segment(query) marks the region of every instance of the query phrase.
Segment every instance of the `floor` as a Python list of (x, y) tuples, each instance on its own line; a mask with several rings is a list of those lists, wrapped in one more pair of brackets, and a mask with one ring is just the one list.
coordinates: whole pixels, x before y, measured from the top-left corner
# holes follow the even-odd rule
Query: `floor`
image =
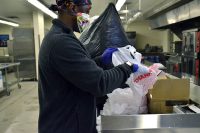
[(37, 133), (38, 109), (39, 111), (38, 102), (38, 98), (37, 93), (38, 95), (37, 88), (37, 82), (23, 82), (21, 83), (22, 87), (21, 89), (18, 89), (16, 85), (12, 87), (12, 91), (10, 96), (1, 96), (0, 99), (0, 133)]
[[(39, 110), (38, 101), (38, 91), (37, 82), (22, 82), (21, 84), (22, 88), (20, 89), (19, 90), (17, 86), (13, 86), (11, 90), (11, 95), (9, 96), (6, 95), (0, 96), (0, 133), (37, 133), (38, 131), (37, 132), (38, 127), (37, 127)], [(99, 131), (99, 133), (100, 133), (100, 126), (96, 126)], [(98, 124), (100, 121), (98, 118)]]

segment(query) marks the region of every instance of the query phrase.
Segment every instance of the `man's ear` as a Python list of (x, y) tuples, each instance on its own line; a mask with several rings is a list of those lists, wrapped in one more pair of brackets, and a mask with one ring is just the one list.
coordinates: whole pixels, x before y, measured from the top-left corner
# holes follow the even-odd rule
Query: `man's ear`
[(75, 6), (76, 5), (72, 2), (66, 2), (65, 4), (67, 10), (69, 10), (67, 11), (71, 13), (71, 15), (76, 15)]

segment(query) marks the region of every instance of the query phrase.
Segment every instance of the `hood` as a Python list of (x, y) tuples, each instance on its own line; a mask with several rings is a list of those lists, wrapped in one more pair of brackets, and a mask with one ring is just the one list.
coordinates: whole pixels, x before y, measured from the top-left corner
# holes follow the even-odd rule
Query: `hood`
[[(169, 7), (163, 10), (160, 10), (160, 12), (155, 12), (151, 14), (148, 16), (147, 17), (148, 20), (151, 28), (154, 29), (171, 29), (181, 40), (182, 36), (182, 31), (188, 29), (200, 27), (200, 0), (174, 0), (175, 3), (175, 1), (178, 3), (173, 4), (172, 2), (170, 7), (168, 3), (168, 5)], [(155, 8), (154, 10), (156, 10)]]

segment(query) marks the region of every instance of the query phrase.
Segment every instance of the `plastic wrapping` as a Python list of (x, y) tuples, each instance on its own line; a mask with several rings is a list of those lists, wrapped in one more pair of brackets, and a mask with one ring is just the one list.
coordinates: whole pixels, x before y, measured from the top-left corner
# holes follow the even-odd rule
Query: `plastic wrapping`
[(104, 106), (102, 114), (105, 115), (125, 115), (142, 114), (147, 113), (148, 110), (146, 104), (147, 106), (147, 100), (145, 96), (143, 97), (142, 97), (135, 91), (130, 88), (120, 89), (120, 88), (115, 90), (110, 94), (108, 94), (108, 99)]
[(128, 40), (123, 27), (118, 13), (113, 3), (110, 3), (108, 7), (106, 9), (101, 15), (98, 19), (97, 19), (86, 29), (83, 32), (80, 37), (80, 41), (83, 43), (93, 59), (95, 57), (97, 56), (100, 56), (106, 48), (111, 47), (117, 47), (117, 48), (126, 46), (127, 45), (131, 45)]
[(149, 89), (154, 85), (157, 80), (157, 75), (162, 72), (159, 69), (160, 65), (158, 64), (153, 65), (149, 67), (144, 66), (146, 65), (141, 64), (141, 61), (142, 55), (136, 51), (136, 49), (132, 46), (129, 45), (121, 48), (118, 48), (118, 51), (114, 52), (112, 57), (112, 61), (115, 67), (116, 66), (117, 66), (124, 63), (128, 61), (139, 66), (139, 68), (137, 72), (131, 74), (126, 83), (128, 84), (130, 88), (137, 91), (141, 96), (145, 96), (148, 92), (148, 88)]

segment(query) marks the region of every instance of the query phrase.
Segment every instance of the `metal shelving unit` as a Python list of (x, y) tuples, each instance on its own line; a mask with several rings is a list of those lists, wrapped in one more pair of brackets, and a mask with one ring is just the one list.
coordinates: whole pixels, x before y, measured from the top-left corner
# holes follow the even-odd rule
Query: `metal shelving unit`
[[(19, 89), (21, 88), (19, 74), (19, 67), (20, 63), (0, 63), (0, 70), (2, 73), (2, 78), (3, 82), (2, 87), (3, 87), (2, 91), (6, 91), (6, 92), (9, 97), (10, 93), (10, 87), (17, 84), (17, 85)], [(9, 72), (9, 68), (12, 68), (10, 67), (14, 67), (16, 68), (11, 70), (13, 70), (13, 72)]]

